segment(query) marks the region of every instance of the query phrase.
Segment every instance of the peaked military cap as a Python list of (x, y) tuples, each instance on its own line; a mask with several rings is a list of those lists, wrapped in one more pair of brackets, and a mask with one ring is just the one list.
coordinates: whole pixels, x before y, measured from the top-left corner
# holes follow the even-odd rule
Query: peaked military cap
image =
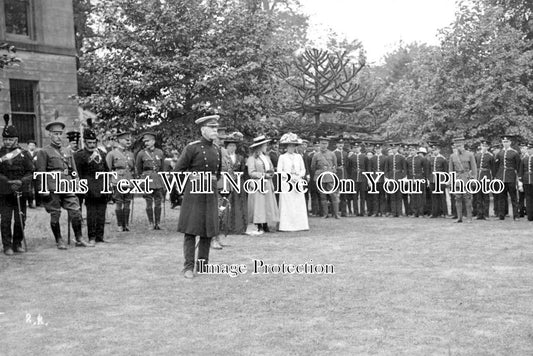
[(46, 125), (45, 128), (46, 130), (51, 132), (54, 131), (63, 131), (65, 128), (65, 124), (62, 122), (58, 121), (54, 121)]

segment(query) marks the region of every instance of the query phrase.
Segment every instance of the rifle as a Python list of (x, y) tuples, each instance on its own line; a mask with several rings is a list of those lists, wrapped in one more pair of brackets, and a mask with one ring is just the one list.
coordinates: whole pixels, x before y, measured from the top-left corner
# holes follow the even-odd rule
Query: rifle
[(18, 212), (19, 212), (19, 216), (21, 227), (22, 236), (25, 250), (27, 251), (27, 243), (25, 238), (24, 227), (24, 218), (23, 216), (24, 214), (21, 209), (21, 205), (20, 198), (22, 194), (20, 191), (16, 191), (15, 194), (17, 202)]

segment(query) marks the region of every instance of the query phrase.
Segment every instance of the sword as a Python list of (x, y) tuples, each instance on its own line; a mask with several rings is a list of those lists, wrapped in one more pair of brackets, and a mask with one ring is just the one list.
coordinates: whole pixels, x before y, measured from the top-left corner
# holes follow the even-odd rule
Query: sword
[(25, 238), (24, 227), (24, 218), (23, 216), (24, 214), (21, 209), (21, 205), (20, 198), (22, 194), (21, 192), (17, 191), (15, 193), (16, 197), (19, 215), (20, 222), (21, 226), (21, 230), (24, 246), (24, 247), (27, 252), (27, 243)]

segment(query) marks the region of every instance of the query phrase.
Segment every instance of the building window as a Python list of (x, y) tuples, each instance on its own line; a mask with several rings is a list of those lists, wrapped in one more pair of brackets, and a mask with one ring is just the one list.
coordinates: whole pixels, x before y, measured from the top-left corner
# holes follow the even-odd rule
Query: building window
[(19, 142), (25, 142), (36, 139), (37, 115), (36, 94), (37, 82), (31, 81), (10, 79), (10, 97), (11, 101), (12, 123), (17, 129), (19, 134)]
[(6, 33), (12, 35), (28, 37), (32, 37), (33, 19), (32, 0), (4, 0), (5, 26)]

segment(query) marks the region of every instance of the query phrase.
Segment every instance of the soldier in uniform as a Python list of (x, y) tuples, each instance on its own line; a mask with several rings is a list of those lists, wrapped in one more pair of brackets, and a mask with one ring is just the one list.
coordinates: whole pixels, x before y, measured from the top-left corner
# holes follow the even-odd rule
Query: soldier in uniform
[(370, 168), (369, 160), (366, 154), (361, 152), (361, 142), (355, 142), (352, 144), (353, 154), (348, 158), (347, 169), (349, 173), (349, 178), (353, 180), (354, 182), (356, 192), (353, 203), (354, 205), (354, 215), (359, 216), (365, 216), (365, 206), (367, 190), (367, 179), (363, 174), (363, 172), (368, 172)]
[[(494, 172), (494, 156), (488, 151), (489, 147), (489, 142), (486, 140), (482, 140), (480, 143), (480, 152), (476, 156), (476, 161), (478, 172), (477, 178), (480, 182), (484, 178), (488, 179), (489, 181), (492, 180)], [(478, 204), (477, 211), (477, 220), (486, 220), (489, 216), (489, 211), (490, 199), (489, 194), (484, 194), (481, 189), (477, 194), (477, 198), (476, 200)]]
[(406, 161), (407, 169), (407, 177), (410, 181), (416, 179), (421, 180), (420, 187), (422, 192), (413, 192), (411, 195), (410, 208), (414, 217), (424, 216), (424, 209), (426, 198), (426, 182), (428, 181), (429, 171), (430, 170), (428, 161), (425, 157), (427, 151), (425, 147), (420, 147), (417, 152), (409, 156)]
[(202, 138), (187, 145), (179, 159), (176, 168), (176, 172), (210, 172), (212, 176), (210, 186), (213, 192), (204, 194), (191, 194), (192, 180), (201, 178), (199, 176), (195, 177), (191, 175), (186, 185), (178, 225), (178, 231), (185, 234), (183, 250), (184, 254), (184, 278), (194, 278), (195, 244), (196, 235), (200, 237), (198, 248), (198, 260), (203, 260), (208, 264), (210, 247), (212, 237), (217, 236), (219, 231), (218, 216), (218, 196), (216, 183), (221, 174), (222, 156), (219, 147), (212, 142), (217, 138), (218, 115), (213, 115), (200, 118), (194, 122), (201, 127)]
[(525, 198), (525, 202), (527, 217), (528, 221), (533, 221), (533, 143), (531, 142), (527, 144), (528, 151), (527, 154), (522, 158), (520, 166), (519, 173), (520, 180), (523, 185), (523, 187)]
[[(40, 193), (46, 210), (51, 215), (50, 225), (56, 241), (58, 249), (67, 249), (61, 234), (60, 222), (61, 208), (66, 209), (70, 218), (74, 232), (77, 247), (85, 247), (89, 245), (82, 239), (82, 218), (78, 199), (74, 193), (55, 193), (55, 178), (49, 175), (47, 178), (48, 192)], [(37, 154), (37, 159), (35, 163), (35, 170), (39, 172), (57, 172), (62, 180), (73, 180), (73, 174), (77, 175), (76, 166), (73, 157), (64, 151), (61, 146), (61, 138), (65, 125), (61, 122), (51, 122), (45, 128), (49, 133), (51, 144), (42, 148)], [(41, 191), (41, 179), (36, 179), (37, 189)]]
[(319, 140), (315, 140), (313, 144), (313, 150), (309, 154), (308, 158), (309, 178), (309, 190), (311, 201), (311, 215), (315, 216), (319, 216), (324, 215), (321, 213), (320, 202), (320, 197), (319, 192), (317, 188), (315, 180), (313, 178), (315, 173), (311, 166), (313, 156), (320, 150), (319, 145), (320, 145)]
[[(4, 118), (6, 122), (2, 135), (3, 139), (3, 146), (0, 150), (0, 215), (1, 219), (0, 228), (4, 254), (12, 256), (14, 252), (21, 253), (25, 252), (22, 245), (26, 214), (26, 199), (31, 195), (31, 187), (33, 168), (33, 162), (31, 156), (25, 151), (20, 148), (18, 144), (18, 133), (15, 127), (8, 125), (9, 121), (9, 115), (5, 114)], [(12, 220), (14, 217), (14, 229), (12, 229)], [(20, 213), (22, 212), (22, 224)], [(20, 202), (20, 212), (18, 207)]]
[(96, 177), (96, 173), (109, 171), (105, 158), (106, 156), (105, 152), (98, 148), (96, 134), (90, 129), (85, 129), (83, 134), (84, 144), (85, 144), (83, 149), (75, 153), (74, 157), (78, 171), (79, 177), (87, 180), (88, 190), (84, 198), (87, 211), (87, 226), (89, 245), (94, 246), (96, 242), (105, 242), (104, 237), (105, 221), (107, 204), (109, 196), (101, 192), (109, 187), (104, 187), (104, 176)]
[(501, 194), (497, 194), (496, 201), (497, 207), (497, 214), (500, 220), (504, 220), (506, 214), (505, 205), (508, 205), (507, 200), (507, 194), (510, 195), (513, 211), (513, 221), (519, 218), (518, 214), (517, 191), (516, 187), (520, 162), (520, 156), (518, 152), (511, 147), (511, 143), (510, 136), (503, 134), (502, 139), (503, 149), (495, 156), (496, 174), (496, 179), (500, 179), (504, 184), (504, 189)]
[(116, 134), (117, 142), (113, 150), (106, 155), (106, 163), (110, 170), (117, 173), (117, 178), (112, 178), (111, 183), (113, 186), (113, 198), (115, 201), (115, 210), (117, 221), (119, 231), (130, 231), (129, 226), (130, 208), (133, 195), (129, 192), (124, 194), (120, 193), (116, 186), (117, 182), (122, 179), (132, 179), (135, 168), (135, 162), (133, 153), (129, 149), (131, 145), (131, 134), (126, 131), (121, 131)]
[[(336, 174), (339, 179), (344, 179), (348, 178), (348, 172), (347, 168), (348, 164), (347, 159), (348, 161), (348, 154), (344, 150), (344, 140), (342, 136), (337, 138), (336, 149), (333, 151), (336, 157), (337, 161), (337, 170)], [(347, 194), (343, 193), (339, 194), (340, 198), (340, 203), (339, 207), (340, 209), (341, 217), (347, 217)]]
[(432, 150), (432, 156), (430, 157), (429, 164), (430, 169), (428, 178), (430, 184), (431, 206), (431, 218), (436, 218), (447, 215), (447, 208), (445, 184), (441, 184), (440, 189), (443, 193), (439, 194), (434, 193), (437, 189), (435, 182), (435, 172), (442, 172), (447, 173), (449, 170), (448, 163), (445, 157), (440, 152), (440, 146), (436, 143), (430, 143)]
[[(527, 213), (525, 205), (525, 193), (523, 189), (523, 184), (520, 184), (520, 186), (518, 190), (518, 206), (519, 216), (520, 218), (524, 217)], [(520, 157), (521, 161), (525, 158), (529, 156), (528, 149), (528, 144), (526, 143), (521, 143), (520, 148)]]
[(386, 155), (383, 155), (383, 151), (380, 144), (376, 144), (375, 149), (375, 154), (370, 160), (370, 170), (373, 174), (376, 179), (378, 173), (383, 173), (377, 182), (377, 189), (378, 193), (374, 194), (370, 194), (373, 200), (373, 204), (372, 205), (374, 209), (371, 213), (376, 217), (381, 217), (386, 210), (386, 204), (384, 188), (383, 189), (385, 167)]
[[(320, 140), (320, 151), (315, 153), (313, 156), (311, 164), (311, 171), (314, 171), (314, 176), (313, 178), (316, 183), (319, 176), (325, 172), (336, 174), (337, 170), (337, 162), (336, 155), (328, 149), (329, 139), (323, 136)], [(328, 216), (328, 200), (327, 202), (328, 195), (331, 197), (332, 203), (333, 217), (339, 220), (339, 192), (335, 191), (330, 194), (324, 194), (319, 188), (319, 193), (322, 209), (322, 217), (327, 218)], [(332, 190), (334, 182), (334, 179), (331, 175), (327, 174), (323, 177), (322, 184), (322, 188), (326, 191)]]
[[(391, 154), (386, 158), (385, 163), (384, 169), (385, 173), (385, 178), (392, 180), (398, 181), (406, 177), (406, 160), (404, 156), (398, 153), (399, 144), (393, 144), (391, 148)], [(395, 193), (390, 193), (391, 207), (391, 213), (393, 217), (398, 217), (401, 215), (402, 207), (402, 194), (399, 188)]]
[[(462, 180), (465, 184), (468, 180), (477, 178), (477, 168), (474, 155), (472, 152), (468, 151), (464, 148), (464, 137), (459, 137), (454, 139), (454, 145), (458, 152), (450, 155), (449, 172), (456, 172), (456, 180)], [(466, 211), (468, 222), (472, 222), (472, 194), (466, 191), (464, 194), (460, 193), (455, 194), (455, 201), (458, 218), (457, 223), (462, 223), (463, 211), (462, 205), (464, 200), (466, 204)]]
[(152, 132), (146, 132), (142, 135), (142, 139), (145, 145), (145, 149), (141, 150), (137, 155), (136, 160), (136, 173), (143, 179), (149, 176), (152, 181), (149, 187), (153, 192), (150, 194), (144, 194), (143, 196), (146, 202), (146, 211), (150, 226), (153, 225), (153, 230), (161, 230), (160, 226), (161, 210), (162, 201), (165, 196), (164, 187), (162, 179), (158, 174), (161, 170), (164, 160), (164, 155), (163, 151), (155, 147), (155, 142), (156, 134)]

